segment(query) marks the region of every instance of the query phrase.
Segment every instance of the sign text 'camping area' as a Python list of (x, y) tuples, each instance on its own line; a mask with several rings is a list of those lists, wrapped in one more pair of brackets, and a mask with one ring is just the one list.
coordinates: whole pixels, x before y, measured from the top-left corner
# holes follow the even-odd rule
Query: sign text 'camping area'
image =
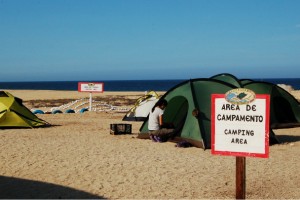
[(255, 95), (255, 93), (250, 90), (243, 88), (238, 88), (229, 91), (225, 94), (212, 94), (212, 121), (211, 132), (212, 130), (211, 146), (212, 154), (239, 156), (244, 156), (268, 158), (269, 154), (269, 105), (270, 99), (269, 95)]

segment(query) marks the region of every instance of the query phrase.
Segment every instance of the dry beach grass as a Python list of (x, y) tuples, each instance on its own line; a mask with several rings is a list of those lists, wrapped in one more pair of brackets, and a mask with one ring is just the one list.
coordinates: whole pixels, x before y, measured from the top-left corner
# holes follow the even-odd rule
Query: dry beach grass
[[(94, 198), (117, 199), (235, 199), (235, 157), (211, 155), (210, 150), (203, 150), (195, 147), (187, 148), (176, 148), (172, 142), (160, 143), (154, 143), (149, 140), (136, 139), (141, 122), (131, 122), (134, 132), (130, 135), (109, 135), (111, 123), (122, 123), (124, 113), (111, 110), (69, 114), (46, 114), (38, 116), (50, 123), (52, 127), (32, 129), (12, 129), (0, 130), (0, 174), (0, 198)], [(268, 159), (256, 158), (246, 158), (246, 198), (257, 199), (300, 199), (300, 128), (276, 129), (275, 132), (282, 143), (270, 146), (270, 155)], [(54, 107), (77, 99), (89, 97), (87, 93), (79, 93), (75, 91), (37, 91), (7, 90), (12, 94), (22, 99), (27, 107), (45, 109), (50, 106)], [(134, 100), (143, 95), (143, 92), (104, 92), (106, 93), (93, 95), (94, 98), (122, 107), (131, 107)], [(300, 95), (296, 90), (293, 94), (299, 99)]]

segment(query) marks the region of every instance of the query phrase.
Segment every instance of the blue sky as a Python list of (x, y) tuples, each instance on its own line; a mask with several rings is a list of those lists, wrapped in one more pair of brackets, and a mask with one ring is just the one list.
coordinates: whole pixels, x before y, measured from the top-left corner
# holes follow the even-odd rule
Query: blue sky
[(0, 0), (0, 59), (1, 81), (22, 81), (115, 80), (184, 79), (209, 77), (221, 73), (231, 73), (239, 78), (299, 78), (300, 74), (300, 0), (294, 0)]

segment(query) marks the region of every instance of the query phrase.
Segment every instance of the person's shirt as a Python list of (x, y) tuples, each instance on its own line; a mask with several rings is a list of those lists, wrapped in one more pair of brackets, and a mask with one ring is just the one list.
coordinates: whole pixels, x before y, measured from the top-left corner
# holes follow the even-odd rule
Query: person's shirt
[(159, 130), (160, 128), (159, 120), (159, 116), (163, 115), (164, 112), (165, 111), (158, 107), (155, 107), (154, 111), (152, 113), (152, 110), (150, 111), (148, 123), (148, 130)]

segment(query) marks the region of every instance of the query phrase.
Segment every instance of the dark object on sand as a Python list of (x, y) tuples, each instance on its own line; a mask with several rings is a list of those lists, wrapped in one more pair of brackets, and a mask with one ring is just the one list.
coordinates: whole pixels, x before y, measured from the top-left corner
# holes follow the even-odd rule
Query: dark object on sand
[(185, 148), (194, 146), (192, 144), (186, 141), (182, 141), (178, 142), (175, 146), (176, 147)]
[(127, 134), (131, 134), (132, 132), (132, 125), (130, 124), (110, 124), (110, 134), (114, 135)]

